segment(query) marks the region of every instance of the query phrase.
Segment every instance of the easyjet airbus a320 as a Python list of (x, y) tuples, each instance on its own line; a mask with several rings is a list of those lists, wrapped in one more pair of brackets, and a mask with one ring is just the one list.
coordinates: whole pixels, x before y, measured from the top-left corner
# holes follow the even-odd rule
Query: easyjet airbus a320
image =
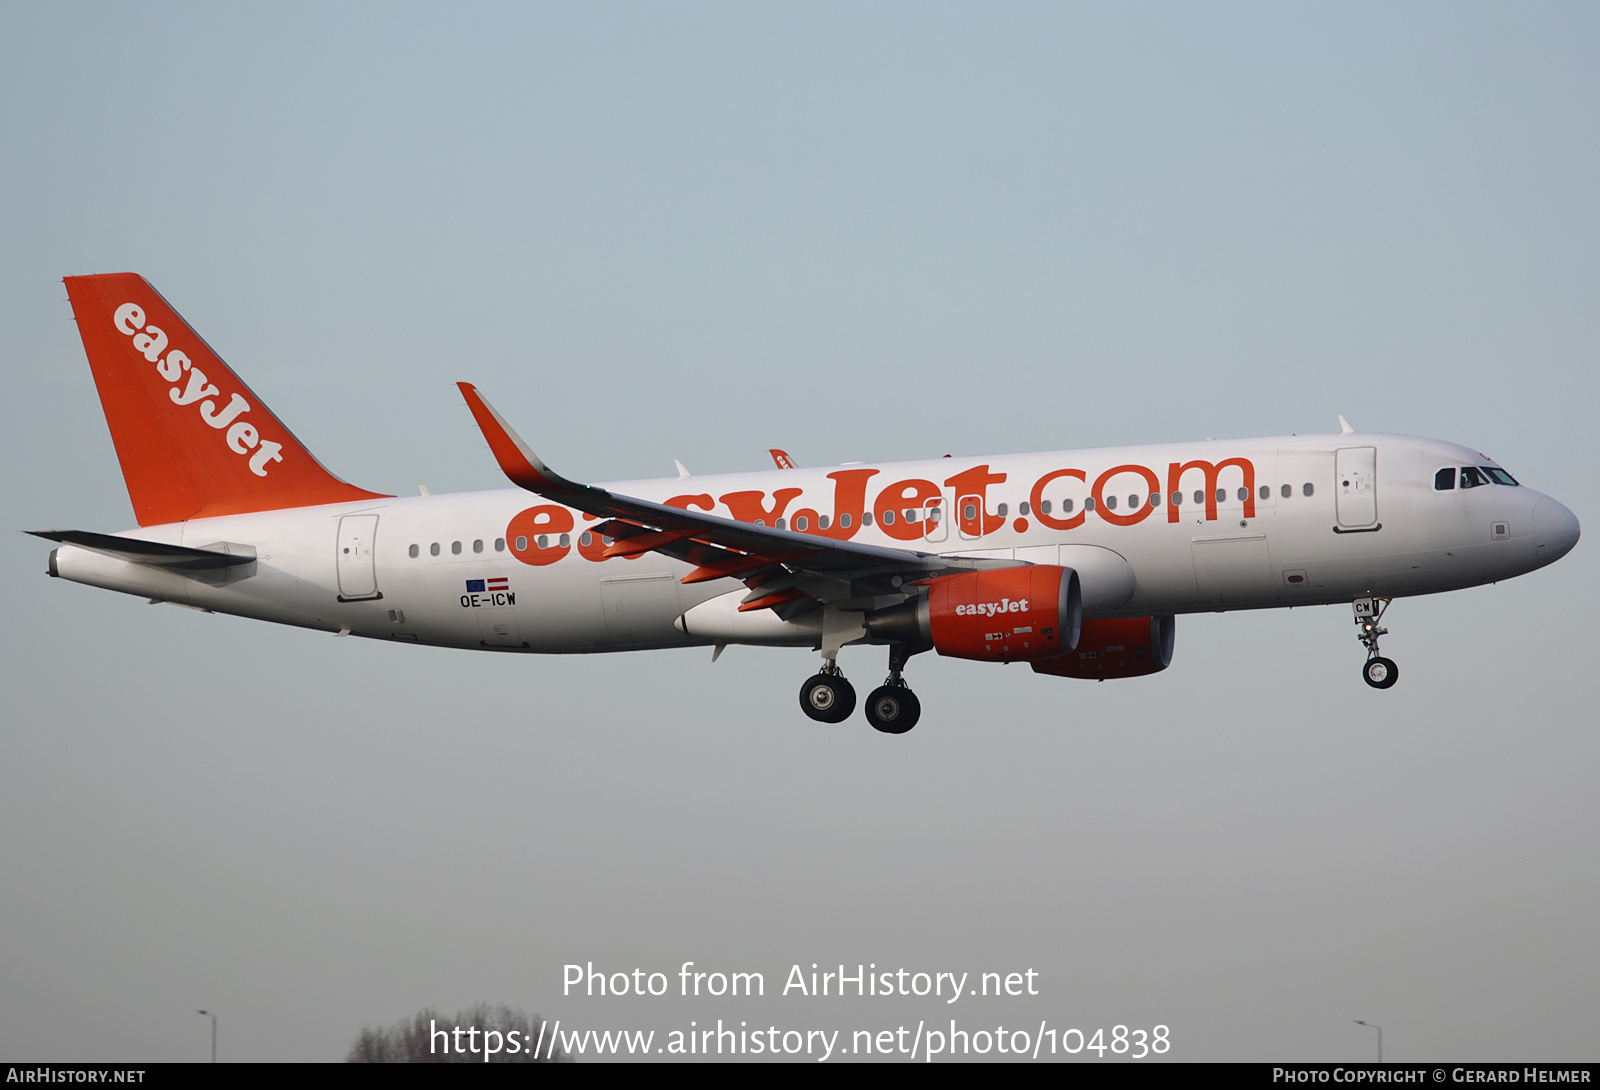
[(811, 719), (837, 723), (852, 714), (857, 697), (836, 663), (841, 647), (865, 643), (887, 647), (888, 679), (865, 700), (867, 721), (888, 734), (910, 730), (921, 711), (901, 672), (921, 650), (989, 662), (1026, 662), (1040, 674), (1099, 680), (1158, 673), (1173, 659), (1175, 614), (1352, 602), (1369, 686), (1389, 688), (1399, 672), (1379, 651), (1382, 613), (1393, 598), (1464, 588), (1527, 573), (1563, 557), (1579, 540), (1579, 521), (1562, 503), (1522, 485), (1488, 456), (1446, 441), (1350, 430), (1338, 434), (803, 468), (744, 473), (587, 485), (564, 479), (540, 460), (471, 384), (459, 387), (513, 490), (399, 498), (362, 490), (330, 475), (150, 285), (133, 273), (66, 278), (65, 282), (140, 528), (118, 534), (50, 530), (49, 575), (161, 601), (338, 633), (403, 642), (506, 652), (579, 653), (726, 644), (805, 646), (821, 652), (822, 668), (801, 687), (800, 706)]

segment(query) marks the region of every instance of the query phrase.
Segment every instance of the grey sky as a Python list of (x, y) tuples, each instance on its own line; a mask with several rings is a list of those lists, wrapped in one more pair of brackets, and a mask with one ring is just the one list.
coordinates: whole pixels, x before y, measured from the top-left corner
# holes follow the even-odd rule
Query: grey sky
[[(925, 719), (905, 738), (810, 723), (794, 703), (815, 656), (761, 648), (544, 659), (392, 647), (195, 613), (45, 579), (39, 528), (127, 529), (134, 522), (59, 277), (130, 269), (148, 277), (330, 468), (358, 485), (393, 492), (499, 487), (502, 479), (450, 383), (474, 380), (556, 468), (582, 480), (763, 468), (770, 445), (806, 464), (1330, 430), (1341, 411), (1360, 429), (1434, 435), (1479, 447), (1595, 527), (1598, 491), (1587, 464), (1596, 400), (1600, 12), (1591, 5), (1401, 5), (283, 5), (9, 5), (0, 10), (0, 319), (11, 387), (0, 429), (11, 532), (0, 536), (6, 614), (0, 773), (0, 1059), (203, 1060), (217, 1010), (223, 1059), (340, 1059), (362, 1026), (485, 1000), (532, 1008), (575, 1028), (686, 1027), (689, 1020), (874, 1029), (955, 1016), (964, 1025), (1171, 1026), (1175, 1058), (1342, 1060), (1373, 1054), (1358, 1017), (1385, 1025), (1388, 1059), (1592, 1059), (1600, 997), (1594, 547), (1515, 582), (1394, 605), (1384, 646), (1405, 674), (1387, 694), (1367, 690), (1347, 608), (1180, 617), (1175, 665), (1157, 677), (1098, 686), (924, 655), (910, 665)], [(766, 972), (770, 994), (793, 963), (1040, 973), (1040, 997), (975, 1002), (595, 1000), (560, 995), (563, 963), (674, 972), (683, 963)], [(881, 650), (841, 656), (859, 686), (884, 672)]]

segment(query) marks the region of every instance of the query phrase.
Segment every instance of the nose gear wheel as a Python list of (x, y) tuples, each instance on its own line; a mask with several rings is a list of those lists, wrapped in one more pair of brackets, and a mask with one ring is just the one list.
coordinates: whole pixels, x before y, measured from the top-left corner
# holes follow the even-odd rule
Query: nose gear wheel
[(1386, 689), (1394, 685), (1398, 678), (1398, 667), (1392, 660), (1378, 655), (1368, 660), (1363, 669), (1363, 677), (1367, 684), (1376, 689)]
[(1361, 628), (1357, 637), (1367, 650), (1367, 660), (1363, 667), (1363, 678), (1368, 685), (1376, 689), (1386, 689), (1393, 686), (1398, 679), (1398, 668), (1394, 661), (1382, 656), (1379, 649), (1379, 638), (1388, 633), (1388, 629), (1380, 627), (1380, 621), (1392, 600), (1383, 598), (1363, 598), (1355, 600), (1353, 607), (1355, 623)]

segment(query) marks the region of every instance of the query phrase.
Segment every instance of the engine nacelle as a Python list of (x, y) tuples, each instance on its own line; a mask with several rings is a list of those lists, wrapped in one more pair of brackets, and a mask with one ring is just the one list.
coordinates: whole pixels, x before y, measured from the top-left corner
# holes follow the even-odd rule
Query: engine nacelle
[(1174, 649), (1175, 619), (1171, 614), (1149, 617), (1104, 619), (1084, 622), (1076, 649), (1052, 659), (1032, 662), (1034, 672), (1086, 679), (1126, 678), (1156, 673), (1170, 666)]
[(918, 610), (929, 643), (942, 655), (985, 661), (1031, 661), (1056, 657), (1076, 646), (1081, 623), (1081, 592), (1076, 571), (1058, 566), (1032, 565), (942, 576), (929, 582), (925, 610)]

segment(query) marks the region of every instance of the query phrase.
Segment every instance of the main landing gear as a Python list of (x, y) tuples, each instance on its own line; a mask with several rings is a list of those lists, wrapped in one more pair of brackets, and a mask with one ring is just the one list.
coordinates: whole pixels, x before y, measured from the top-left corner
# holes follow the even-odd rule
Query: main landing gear
[(1353, 606), (1355, 623), (1360, 627), (1359, 640), (1367, 649), (1367, 660), (1363, 667), (1363, 677), (1367, 684), (1376, 689), (1386, 689), (1393, 686), (1398, 679), (1399, 671), (1393, 660), (1380, 656), (1378, 638), (1387, 633), (1387, 629), (1378, 625), (1392, 600), (1385, 598), (1364, 598), (1355, 600)]
[(905, 662), (909, 656), (903, 644), (892, 644), (890, 650), (889, 674), (883, 685), (873, 691), (868, 698), (865, 714), (870, 724), (878, 731), (890, 734), (902, 734), (911, 730), (919, 721), (921, 710), (920, 701), (904, 682), (902, 672)]
[(799, 698), (802, 709), (808, 717), (819, 722), (836, 723), (842, 722), (850, 716), (854, 710), (857, 698), (854, 687), (848, 682), (834, 661), (828, 659), (820, 673), (808, 679), (802, 687)]
[[(900, 644), (890, 647), (890, 672), (883, 685), (872, 691), (866, 702), (865, 715), (871, 725), (881, 733), (902, 734), (912, 729), (920, 719), (920, 701), (904, 682), (901, 672), (908, 655)], [(855, 710), (856, 696), (854, 688), (845, 678), (834, 660), (826, 660), (822, 671), (805, 682), (799, 694), (801, 709), (813, 720), (829, 723), (843, 722)]]

